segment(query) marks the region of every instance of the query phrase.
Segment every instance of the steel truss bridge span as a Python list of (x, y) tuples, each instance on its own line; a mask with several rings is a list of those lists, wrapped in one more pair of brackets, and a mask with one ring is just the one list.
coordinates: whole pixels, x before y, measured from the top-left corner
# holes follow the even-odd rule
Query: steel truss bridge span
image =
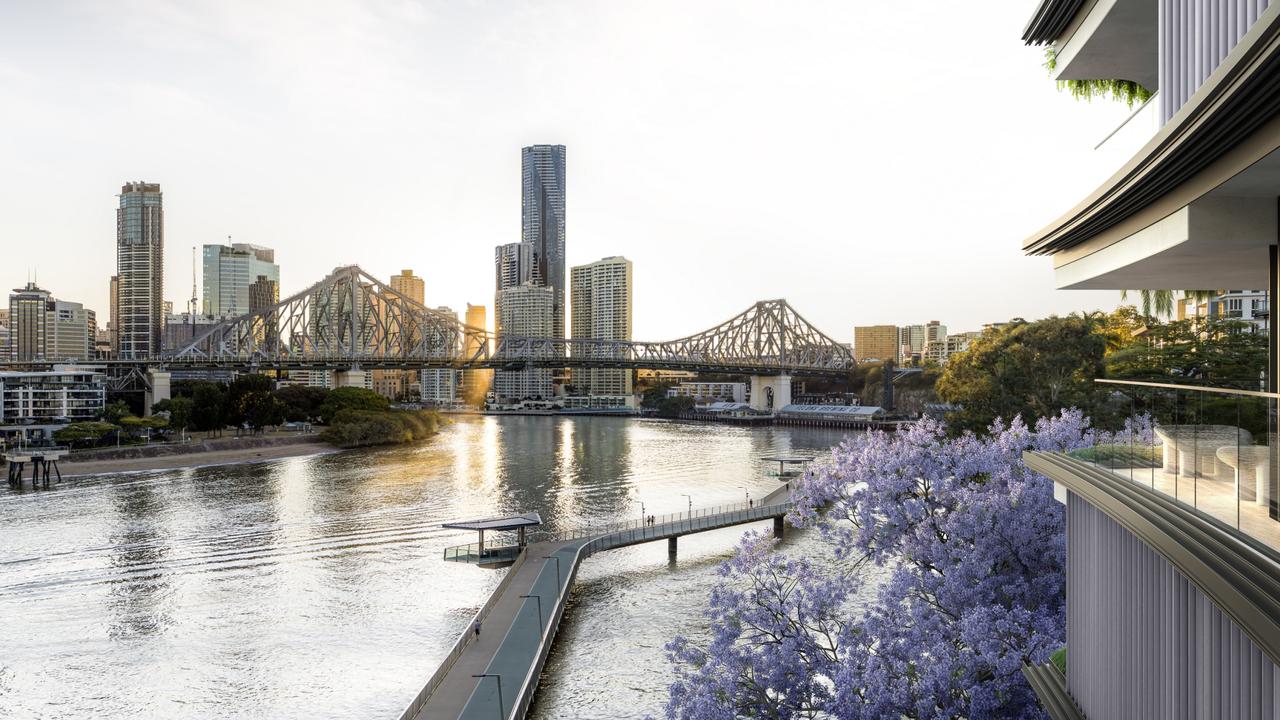
[(805, 320), (784, 300), (762, 301), (713, 328), (674, 341), (654, 342), (526, 337), (467, 326), (452, 315), (423, 306), (353, 265), (341, 267), (316, 284), (265, 309), (223, 321), (200, 332), (183, 348), (135, 363), (172, 369), (214, 368), (304, 370), (360, 368), (373, 369), (488, 368), (506, 370), (533, 368), (644, 368), (769, 375), (836, 376), (845, 374), (856, 365), (851, 352)]

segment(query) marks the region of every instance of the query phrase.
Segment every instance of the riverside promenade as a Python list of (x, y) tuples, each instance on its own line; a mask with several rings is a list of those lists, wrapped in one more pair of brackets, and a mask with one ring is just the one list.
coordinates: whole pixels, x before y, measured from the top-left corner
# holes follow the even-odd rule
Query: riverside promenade
[[(568, 531), (554, 539), (528, 545), (508, 570), (505, 577), (457, 641), (449, 655), (401, 716), (401, 720), (507, 719), (523, 718), (532, 700), (544, 662), (553, 643), (580, 562), (596, 552), (666, 539), (670, 555), (675, 558), (679, 536), (772, 519), (775, 537), (783, 536), (783, 517), (792, 507), (788, 484), (757, 502), (692, 510), (686, 513), (658, 516), (654, 525), (635, 523)], [(482, 624), (478, 638), (471, 629), (476, 620)]]

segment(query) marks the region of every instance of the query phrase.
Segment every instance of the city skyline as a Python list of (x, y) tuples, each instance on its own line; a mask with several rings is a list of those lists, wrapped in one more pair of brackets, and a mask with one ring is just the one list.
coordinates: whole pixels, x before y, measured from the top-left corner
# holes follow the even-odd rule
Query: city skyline
[[(280, 292), (283, 298), (350, 261), (381, 277), (411, 265), (428, 281), (428, 304), (461, 307), (488, 299), (487, 258), (493, 246), (521, 240), (515, 149), (539, 141), (571, 146), (574, 183), (567, 266), (622, 252), (636, 263), (635, 336), (672, 338), (712, 324), (759, 299), (785, 297), (822, 327), (845, 334), (853, 324), (899, 323), (938, 312), (902, 286), (930, 287), (949, 296), (954, 327), (1116, 305), (1116, 294), (1050, 292), (1049, 267), (1011, 251), (1010, 244), (1057, 210), (1049, 196), (1082, 194), (1104, 169), (1082, 170), (1079, 159), (1128, 114), (1123, 104), (1094, 102), (1084, 113), (1047, 81), (1035, 53), (1005, 33), (1011, 7), (901, 9), (835, 8), (818, 24), (804, 7), (784, 16), (752, 3), (718, 14), (714, 5), (677, 11), (674, 6), (551, 6), (545, 10), (367, 10), (337, 2), (333, 15), (369, 31), (335, 37), (330, 23), (303, 26), (286, 48), (272, 47), (285, 17), (246, 6), (235, 24), (215, 7), (146, 13), (145, 4), (131, 8), (6, 8), (0, 11), (0, 97), (13, 109), (11, 137), (37, 138), (10, 148), (14, 171), (4, 187), (7, 198), (33, 211), (7, 220), (0, 233), (40, 242), (18, 243), (10, 285), (30, 266), (51, 289), (84, 288), (77, 298), (107, 317), (110, 189), (129, 177), (161, 183), (166, 192), (166, 296), (181, 308), (189, 294), (190, 249), (226, 238), (273, 247), (286, 259)], [(891, 82), (856, 72), (883, 44), (873, 29), (889, 21), (940, 31), (948, 22), (919, 23), (924, 12), (949, 16), (982, 39), (963, 75), (943, 62), (904, 69), (911, 82)], [(853, 98), (862, 93), (880, 103), (964, 104), (975, 73), (1008, 90), (990, 99), (1010, 121), (1000, 128), (964, 113), (945, 128), (920, 123), (897, 129)], [(102, 82), (116, 89), (119, 106), (94, 117), (93, 136), (148, 114), (163, 119), (144, 142), (87, 145), (82, 112), (65, 112), (69, 103), (97, 103)], [(499, 61), (516, 52), (523, 32), (535, 37), (562, 32), (599, 39), (557, 45), (537, 66), (564, 81), (546, 84), (500, 71)], [(54, 56), (79, 46), (117, 61), (171, 60), (145, 80), (101, 76), (78, 61), (73, 72)], [(467, 63), (453, 79), (430, 70), (448, 57), (475, 58), (447, 37), (486, 26), (495, 61)], [(322, 62), (317, 71), (379, 79), (337, 99), (297, 71), (297, 60)], [(130, 49), (100, 45), (102, 27), (154, 29)], [(700, 33), (714, 19), (725, 24), (721, 52), (698, 50)], [(52, 243), (73, 248), (84, 261), (69, 266), (39, 252)], [(1020, 161), (1033, 149), (1044, 166), (1060, 169), (1030, 181)], [(959, 170), (981, 153), (993, 171), (969, 180)], [(882, 298), (884, 303), (858, 304), (848, 298), (850, 282)], [(1005, 196), (1002, 212), (978, 217), (966, 209)], [(655, 69), (617, 56), (673, 56)], [(468, 107), (468, 125), (448, 120), (441, 107)], [(978, 270), (1003, 284), (972, 292)], [(819, 125), (799, 134), (793, 106)], [(663, 25), (662, 33), (623, 32), (634, 23)], [(294, 104), (283, 108), (271, 97), (286, 84)], [(55, 204), (37, 187), (55, 180), (60, 188)], [(752, 90), (762, 87), (778, 101), (761, 106)], [(936, 143), (958, 134), (967, 142), (946, 149)], [(596, 82), (604, 71), (618, 73), (617, 84)], [(840, 277), (814, 282), (833, 267), (845, 269)], [(244, 167), (257, 167), (255, 183), (243, 183)], [(905, 255), (905, 248), (923, 243), (930, 253)], [(748, 152), (761, 144), (776, 143), (777, 152)], [(883, 272), (906, 263), (912, 273)], [(813, 83), (831, 88), (815, 98)], [(257, 80), (237, 85), (247, 71)]]

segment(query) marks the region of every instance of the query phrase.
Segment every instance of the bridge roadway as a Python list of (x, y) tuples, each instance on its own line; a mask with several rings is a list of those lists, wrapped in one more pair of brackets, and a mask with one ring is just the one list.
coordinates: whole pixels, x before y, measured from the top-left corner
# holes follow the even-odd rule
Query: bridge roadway
[[(533, 697), (542, 668), (555, 637), (580, 562), (596, 552), (665, 539), (672, 544), (682, 535), (773, 519), (775, 535), (781, 535), (782, 518), (792, 507), (787, 484), (753, 505), (743, 504), (657, 517), (653, 527), (635, 523), (579, 533), (577, 537), (530, 544), (508, 571), (501, 583), (458, 639), (448, 657), (401, 716), (401, 720), (431, 720), (523, 718)], [(481, 634), (475, 637), (472, 628), (475, 620), (481, 621)], [(475, 675), (498, 675), (499, 679)]]

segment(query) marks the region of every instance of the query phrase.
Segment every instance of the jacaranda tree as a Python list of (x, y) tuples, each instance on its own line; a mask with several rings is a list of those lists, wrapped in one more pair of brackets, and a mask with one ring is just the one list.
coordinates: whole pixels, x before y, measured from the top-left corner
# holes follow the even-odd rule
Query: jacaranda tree
[[(794, 524), (818, 528), (831, 557), (796, 558), (775, 551), (770, 538), (748, 534), (713, 592), (708, 611), (712, 635), (705, 645), (677, 637), (667, 648), (677, 670), (667, 709), (670, 719), (715, 720), (734, 718), (1042, 718), (1043, 714), (1019, 670), (1024, 663), (1041, 663), (1065, 641), (1064, 577), (1065, 551), (1062, 506), (1053, 499), (1051, 481), (1025, 468), (1023, 450), (1069, 450), (1128, 439), (1098, 437), (1080, 411), (1065, 411), (1028, 429), (1019, 418), (1007, 427), (997, 422), (987, 435), (948, 437), (943, 424), (926, 419), (901, 432), (858, 434), (834, 449), (832, 463), (807, 473), (798, 485), (798, 506), (790, 518)], [(875, 600), (855, 606), (865, 562), (885, 566), (888, 580), (873, 589)]]

